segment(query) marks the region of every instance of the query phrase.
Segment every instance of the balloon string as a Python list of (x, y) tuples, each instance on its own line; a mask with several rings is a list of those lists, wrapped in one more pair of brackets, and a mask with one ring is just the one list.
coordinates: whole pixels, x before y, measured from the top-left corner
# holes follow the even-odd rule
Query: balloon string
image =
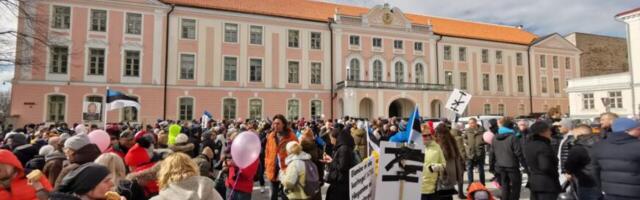
[(238, 168), (239, 170), (238, 169), (238, 174), (236, 174), (236, 178), (233, 185), (231, 189), (232, 189), (230, 194), (229, 195), (228, 197), (227, 195), (227, 199), (231, 200), (235, 191), (238, 181), (242, 172), (242, 169)]

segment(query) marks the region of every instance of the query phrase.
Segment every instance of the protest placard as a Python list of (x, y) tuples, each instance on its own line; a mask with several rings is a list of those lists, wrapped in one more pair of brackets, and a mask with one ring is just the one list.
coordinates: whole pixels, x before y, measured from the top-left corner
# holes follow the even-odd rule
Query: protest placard
[(445, 106), (445, 108), (446, 108), (460, 115), (461, 115), (465, 112), (466, 108), (470, 101), (472, 97), (472, 95), (464, 91), (458, 89), (454, 89), (449, 98)]
[(373, 200), (374, 183), (375, 179), (374, 166), (375, 165), (373, 157), (368, 157), (359, 164), (353, 167), (349, 171), (350, 181), (349, 185), (350, 197), (351, 200)]
[(379, 163), (379, 173), (376, 179), (376, 184), (375, 199), (380, 200), (387, 200), (391, 199), (404, 200), (413, 200), (421, 198), (421, 180), (424, 157), (424, 147), (419, 144), (408, 144), (385, 142), (381, 142), (381, 149)]

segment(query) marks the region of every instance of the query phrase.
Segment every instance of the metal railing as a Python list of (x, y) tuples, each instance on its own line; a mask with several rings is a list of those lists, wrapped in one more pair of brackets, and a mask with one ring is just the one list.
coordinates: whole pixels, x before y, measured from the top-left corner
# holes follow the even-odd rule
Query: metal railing
[(412, 90), (439, 91), (449, 91), (453, 90), (453, 86), (451, 85), (436, 84), (424, 83), (400, 82), (392, 82), (374, 81), (352, 80), (342, 81), (337, 83), (337, 90), (348, 88), (359, 88), (382, 89), (389, 89)]

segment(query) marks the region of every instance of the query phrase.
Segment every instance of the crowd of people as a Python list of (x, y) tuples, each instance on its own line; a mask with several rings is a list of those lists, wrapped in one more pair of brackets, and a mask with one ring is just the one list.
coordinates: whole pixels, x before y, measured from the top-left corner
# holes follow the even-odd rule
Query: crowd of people
[[(49, 199), (77, 199), (81, 200), (116, 199), (142, 200), (147, 199), (206, 199), (251, 200), (255, 185), (263, 193), (269, 191), (272, 200), (283, 199), (336, 200), (349, 199), (349, 170), (362, 159), (369, 156), (368, 145), (388, 141), (395, 135), (405, 131), (407, 122), (399, 118), (379, 119), (368, 121), (346, 117), (333, 120), (297, 120), (290, 122), (284, 115), (276, 115), (272, 118), (263, 120), (213, 120), (203, 123), (196, 121), (161, 121), (148, 125), (110, 124), (101, 129), (97, 125), (75, 124), (70, 128), (67, 124), (30, 124), (16, 129), (9, 127), (0, 133), (0, 199), (14, 200)], [(620, 117), (613, 113), (605, 113), (593, 124), (576, 123), (553, 109), (533, 123), (508, 117), (485, 121), (472, 118), (464, 124), (443, 119), (436, 123), (424, 122), (420, 126), (425, 153), (420, 191), (422, 199), (452, 199), (455, 194), (461, 199), (478, 200), (493, 200), (497, 196), (507, 200), (520, 199), (524, 172), (529, 176), (526, 185), (531, 192), (531, 199), (545, 200), (563, 198), (587, 200), (610, 199), (640, 199), (640, 121)], [(235, 137), (245, 133), (256, 134), (262, 142), (260, 157), (243, 169), (237, 166), (230, 152)], [(96, 130), (105, 130), (110, 138), (108, 148), (102, 149), (87, 135)], [(492, 181), (499, 188), (499, 192), (488, 190), (485, 184)], [(486, 179), (485, 164), (493, 176), (491, 180)], [(322, 185), (329, 185), (324, 196), (321, 191)], [(468, 188), (463, 187), (465, 171)], [(479, 174), (479, 180), (475, 180), (474, 169)]]

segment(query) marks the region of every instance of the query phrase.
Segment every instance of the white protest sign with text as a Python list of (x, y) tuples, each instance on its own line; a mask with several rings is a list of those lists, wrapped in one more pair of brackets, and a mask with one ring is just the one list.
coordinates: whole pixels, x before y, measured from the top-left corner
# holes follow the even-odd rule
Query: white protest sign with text
[(374, 183), (375, 179), (374, 164), (374, 160), (370, 157), (368, 157), (359, 164), (353, 167), (349, 171), (349, 182), (350, 200), (373, 200)]

